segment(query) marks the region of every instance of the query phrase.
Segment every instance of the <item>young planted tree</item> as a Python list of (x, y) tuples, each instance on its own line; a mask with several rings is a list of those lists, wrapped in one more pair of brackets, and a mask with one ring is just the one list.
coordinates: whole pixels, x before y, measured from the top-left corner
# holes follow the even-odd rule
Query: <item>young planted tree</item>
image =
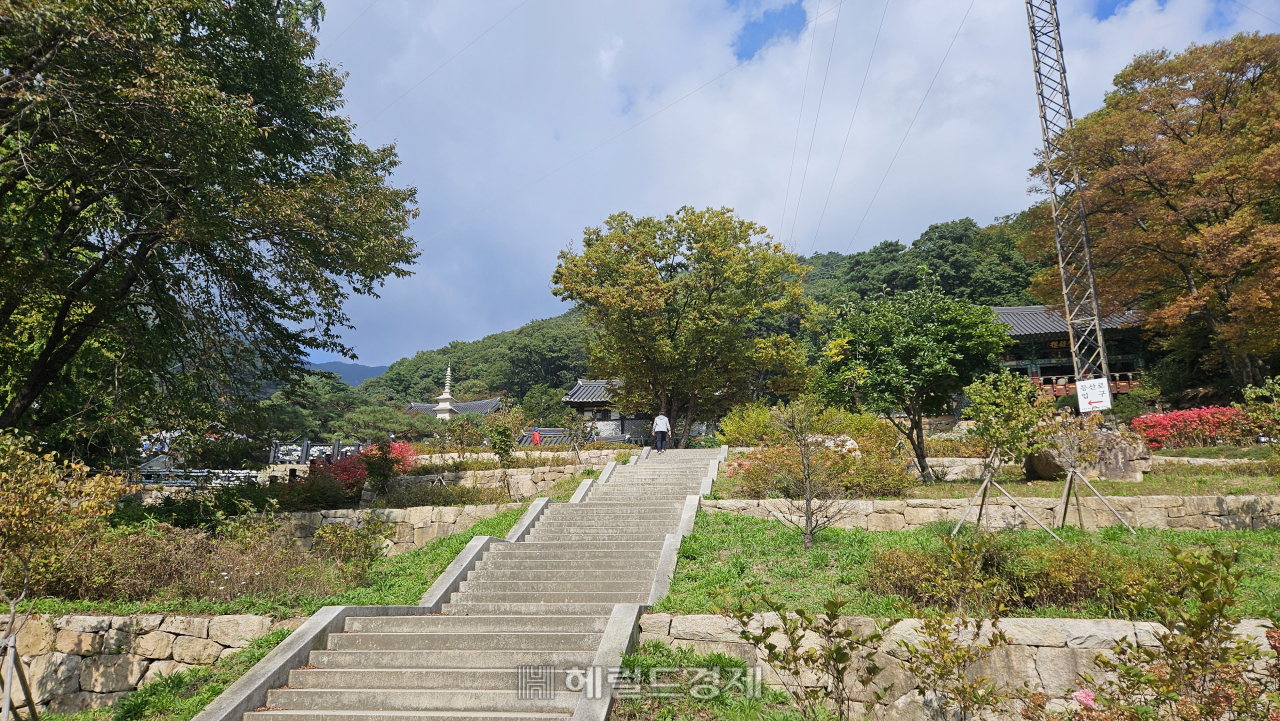
[[(969, 403), (963, 411), (964, 416), (975, 423), (972, 433), (992, 449), (984, 463), (980, 488), (975, 498), (978, 508), (977, 522), (980, 527), (989, 489), (992, 485), (1006, 495), (1033, 520), (1038, 520), (993, 479), (1005, 463), (1021, 463), (1027, 456), (1046, 446), (1046, 422), (1053, 413), (1053, 402), (1027, 377), (1003, 370), (984, 377), (964, 388), (964, 394)], [(970, 511), (966, 509), (964, 514), (952, 533), (957, 532)]]
[(4, 3), (0, 24), (0, 213), (0, 426), (40, 429), (43, 439), (68, 445), (87, 442), (103, 454), (134, 445), (131, 436), (144, 421), (160, 430), (227, 425), (239, 407), (257, 402), (264, 384), (301, 378), (312, 350), (353, 356), (338, 334), (349, 322), (343, 306), (351, 293), (372, 295), (385, 278), (406, 276), (417, 251), (405, 231), (416, 213), (414, 189), (393, 189), (388, 180), (398, 161), (393, 147), (372, 148), (352, 138), (353, 123), (341, 113), (343, 77), (337, 69), (314, 57), (321, 4), (312, 0), (45, 0)]
[(768, 239), (763, 226), (739, 218), (728, 208), (697, 210), (687, 207), (663, 219), (618, 213), (609, 217), (603, 228), (587, 228), (581, 252), (563, 251), (552, 279), (556, 296), (576, 302), (585, 309), (584, 320), (595, 333), (588, 350), (594, 373), (621, 381), (611, 400), (622, 411), (663, 411), (682, 431), (677, 444), (684, 448), (695, 420), (715, 417), (759, 391), (789, 384), (804, 368), (804, 353), (788, 335), (756, 330), (753, 323), (802, 309), (801, 280), (803, 269), (796, 257)]
[(844, 482), (851, 468), (853, 456), (836, 447), (834, 440), (843, 421), (838, 411), (827, 407), (815, 396), (803, 396), (788, 404), (778, 406), (770, 410), (771, 437), (774, 445), (787, 450), (790, 462), (781, 464), (774, 470), (773, 490), (783, 499), (788, 511), (780, 519), (801, 530), (806, 551), (812, 550), (814, 536), (818, 531), (832, 526), (848, 513), (846, 501), (848, 494)]
[(954, 397), (976, 377), (993, 369), (999, 353), (1012, 341), (992, 309), (947, 296), (935, 284), (922, 282), (920, 287), (891, 296), (883, 295), (851, 304), (823, 356), (815, 386), (828, 402), (851, 410), (862, 409), (886, 416), (911, 447), (924, 481), (932, 480), (924, 440), (924, 417), (949, 412)]

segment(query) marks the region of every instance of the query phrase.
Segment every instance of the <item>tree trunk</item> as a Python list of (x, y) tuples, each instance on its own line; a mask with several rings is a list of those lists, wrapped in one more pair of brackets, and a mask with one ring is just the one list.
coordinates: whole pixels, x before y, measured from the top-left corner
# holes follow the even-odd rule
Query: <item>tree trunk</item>
[(684, 425), (678, 447), (682, 449), (686, 448), (687, 442), (691, 428), (697, 403), (697, 395), (691, 395), (686, 409)]
[(805, 528), (803, 536), (804, 546), (806, 552), (811, 551), (813, 547), (814, 527), (812, 504), (812, 485), (806, 481), (805, 486), (806, 490), (805, 507)]
[(922, 417), (918, 414), (913, 414), (909, 420), (910, 424), (909, 440), (916, 458), (921, 475), (922, 483), (933, 483), (933, 475), (927, 461), (927, 453), (924, 441), (923, 422)]

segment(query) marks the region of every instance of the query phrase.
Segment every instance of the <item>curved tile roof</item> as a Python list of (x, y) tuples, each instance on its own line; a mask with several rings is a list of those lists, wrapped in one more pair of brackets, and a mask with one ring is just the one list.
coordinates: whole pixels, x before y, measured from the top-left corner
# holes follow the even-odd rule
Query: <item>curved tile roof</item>
[[(1013, 338), (1038, 336), (1063, 335), (1068, 334), (1068, 327), (1059, 309), (1038, 305), (1039, 306), (992, 307), (1001, 321), (1012, 327), (1009, 333)], [(1140, 312), (1131, 310), (1113, 315), (1103, 319), (1103, 330), (1135, 326), (1142, 321)]]
[(620, 383), (616, 380), (598, 380), (578, 379), (577, 384), (561, 400), (566, 403), (600, 403), (610, 401), (611, 388), (616, 388)]
[[(456, 414), (475, 413), (483, 415), (497, 410), (501, 401), (501, 397), (493, 398), (475, 401), (453, 403), (452, 406)], [(410, 403), (407, 410), (411, 412), (433, 413), (438, 404), (420, 403)]]

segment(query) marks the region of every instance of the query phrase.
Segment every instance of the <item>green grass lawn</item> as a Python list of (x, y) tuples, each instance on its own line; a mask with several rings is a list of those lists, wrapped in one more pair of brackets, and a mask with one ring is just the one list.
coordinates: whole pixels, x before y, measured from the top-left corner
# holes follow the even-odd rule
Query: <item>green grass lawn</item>
[[(878, 553), (894, 551), (937, 552), (943, 548), (938, 527), (911, 531), (882, 532), (830, 529), (818, 533), (813, 551), (805, 552), (800, 533), (781, 522), (731, 514), (699, 512), (693, 533), (684, 539), (669, 595), (657, 604), (653, 611), (683, 614), (712, 614), (725, 596), (743, 598), (743, 586), (752, 582), (787, 605), (819, 611), (824, 600), (837, 592), (851, 601), (844, 613), (882, 617), (906, 617), (934, 608), (917, 609), (900, 596), (876, 592), (868, 571)], [(1160, 564), (1167, 556), (1165, 547), (1203, 548), (1236, 544), (1247, 572), (1242, 585), (1240, 610), (1245, 616), (1264, 617), (1280, 609), (1280, 530), (1252, 531), (1157, 531), (1140, 529), (1136, 538), (1122, 528), (1089, 533), (1067, 527), (1061, 534), (1075, 553), (1113, 553), (1121, 563), (1129, 562), (1136, 568)], [(1009, 615), (1051, 617), (1112, 617), (1118, 615), (1113, 605), (1090, 600), (1067, 607), (1016, 608)], [(1044, 531), (1013, 531), (1000, 535), (1009, 556), (1063, 551)], [(1009, 563), (1027, 563), (1025, 558), (1012, 558)]]
[(1277, 457), (1277, 451), (1273, 446), (1262, 444), (1241, 447), (1228, 445), (1209, 447), (1198, 447), (1174, 449), (1164, 449), (1153, 451), (1153, 455), (1162, 456), (1200, 458), (1235, 459), (1265, 460)]
[(263, 614), (281, 618), (311, 614), (321, 607), (331, 605), (416, 605), (420, 597), (473, 537), (481, 535), (503, 537), (523, 514), (524, 509), (514, 509), (477, 523), (466, 531), (433, 541), (422, 548), (395, 557), (376, 560), (364, 584), (335, 595), (300, 599), (242, 598), (226, 603), (180, 599), (162, 602), (92, 602), (48, 598), (34, 600), (30, 611), (53, 614), (84, 613), (123, 615), (142, 613), (216, 614)]

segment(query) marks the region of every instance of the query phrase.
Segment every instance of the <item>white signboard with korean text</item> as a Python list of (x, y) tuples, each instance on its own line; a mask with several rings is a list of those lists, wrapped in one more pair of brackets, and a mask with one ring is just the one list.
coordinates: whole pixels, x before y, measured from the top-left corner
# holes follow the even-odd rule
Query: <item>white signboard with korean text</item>
[(1076, 390), (1080, 412), (1102, 411), (1112, 408), (1108, 379), (1104, 378), (1096, 378), (1076, 382)]

